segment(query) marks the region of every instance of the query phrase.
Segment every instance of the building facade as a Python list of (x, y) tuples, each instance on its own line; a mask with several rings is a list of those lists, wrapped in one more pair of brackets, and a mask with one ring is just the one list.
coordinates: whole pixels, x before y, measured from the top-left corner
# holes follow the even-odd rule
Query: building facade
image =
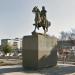
[(16, 38), (14, 39), (2, 39), (1, 41), (1, 45), (2, 47), (6, 45), (8, 45), (12, 47), (13, 51), (21, 51), (22, 49), (22, 39), (20, 38)]

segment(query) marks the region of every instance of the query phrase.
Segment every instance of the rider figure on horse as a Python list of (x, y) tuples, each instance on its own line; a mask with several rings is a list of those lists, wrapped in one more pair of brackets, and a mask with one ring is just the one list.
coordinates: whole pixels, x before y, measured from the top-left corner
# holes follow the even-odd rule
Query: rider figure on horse
[(44, 26), (46, 23), (46, 15), (47, 11), (46, 11), (44, 6), (42, 6), (42, 9), (40, 13), (41, 21), (43, 24)]
[(48, 30), (48, 26), (49, 27), (51, 23), (47, 20), (46, 15), (47, 11), (46, 11), (44, 6), (42, 6), (42, 8), (41, 12), (37, 6), (35, 6), (32, 11), (34, 14), (35, 12), (35, 20), (34, 18), (35, 24), (32, 24), (35, 26), (34, 33), (36, 30), (36, 28), (39, 29), (39, 27), (42, 27), (44, 31), (45, 34)]

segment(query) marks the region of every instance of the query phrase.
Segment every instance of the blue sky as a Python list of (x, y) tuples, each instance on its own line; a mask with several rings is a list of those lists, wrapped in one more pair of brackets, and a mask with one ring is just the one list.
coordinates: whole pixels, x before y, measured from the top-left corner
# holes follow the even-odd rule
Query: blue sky
[[(59, 36), (60, 32), (63, 31), (70, 31), (70, 30), (75, 28), (75, 0), (0, 0), (0, 39), (11, 38), (20, 37), (22, 38), (23, 36), (31, 34), (31, 32), (34, 30), (34, 26), (32, 25), (34, 22), (34, 13), (33, 15), (32, 10), (34, 6), (38, 6), (41, 11), (41, 7), (44, 5), (47, 11), (47, 17), (50, 22), (51, 20), (51, 27), (49, 27), (49, 30), (47, 34), (52, 35)], [(37, 29), (37, 32), (44, 32), (43, 31), (41, 27), (39, 31)]]

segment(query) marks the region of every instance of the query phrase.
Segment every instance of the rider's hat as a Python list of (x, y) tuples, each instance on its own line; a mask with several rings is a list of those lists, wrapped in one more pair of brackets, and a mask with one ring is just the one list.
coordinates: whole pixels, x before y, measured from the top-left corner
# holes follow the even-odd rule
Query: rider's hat
[(45, 8), (45, 6), (42, 6), (43, 11)]

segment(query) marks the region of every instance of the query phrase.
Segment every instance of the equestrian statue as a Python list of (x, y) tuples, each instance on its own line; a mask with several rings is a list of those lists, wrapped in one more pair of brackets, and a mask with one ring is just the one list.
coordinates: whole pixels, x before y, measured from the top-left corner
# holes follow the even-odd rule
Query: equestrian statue
[(48, 28), (51, 24), (47, 19), (46, 15), (47, 11), (46, 11), (44, 6), (42, 6), (42, 8), (41, 12), (37, 6), (35, 6), (32, 11), (35, 15), (35, 20), (34, 18), (35, 23), (33, 24), (35, 27), (34, 31), (32, 32), (36, 32), (36, 28), (39, 29), (39, 27), (42, 27), (44, 31), (44, 35), (48, 30)]

